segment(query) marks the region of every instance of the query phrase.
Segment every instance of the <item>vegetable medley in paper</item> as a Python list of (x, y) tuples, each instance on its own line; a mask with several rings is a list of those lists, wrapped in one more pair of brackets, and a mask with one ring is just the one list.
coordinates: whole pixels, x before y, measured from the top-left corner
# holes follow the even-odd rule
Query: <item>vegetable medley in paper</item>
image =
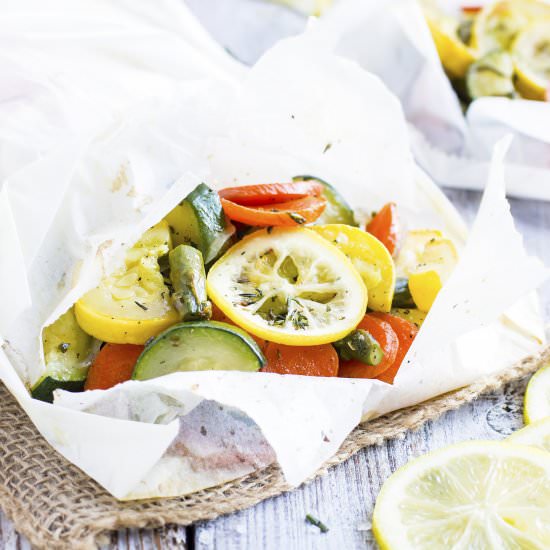
[[(66, 47), (54, 81), (24, 89), (20, 101), (29, 118), (43, 122), (45, 145), (39, 155), (39, 134), (20, 150), (21, 167), (1, 166), (5, 177), (0, 193), (0, 239), (5, 260), (1, 262), (0, 377), (50, 444), (120, 500), (185, 494), (241, 476), (276, 462), (290, 484), (300, 484), (337, 451), (344, 438), (362, 421), (433, 397), (503, 369), (538, 349), (545, 340), (535, 290), (548, 274), (540, 262), (526, 253), (504, 197), (503, 161), (510, 143), (497, 144), (486, 191), (470, 235), (456, 210), (412, 160), (401, 105), (378, 78), (337, 54), (315, 29), (276, 45), (249, 71), (233, 65), (197, 29), (195, 42), (180, 39), (171, 28), (147, 28), (140, 17), (124, 29), (117, 14), (99, 3), (97, 24), (110, 17), (114, 32), (126, 36), (129, 58), (116, 57), (118, 41), (106, 46), (96, 38), (78, 46), (93, 60), (93, 71), (101, 75), (105, 63), (115, 63), (122, 80), (113, 83), (112, 93), (118, 100), (125, 95), (124, 74), (144, 83), (140, 97), (110, 106), (97, 98), (85, 74), (71, 82), (73, 51)], [(153, 60), (174, 49), (193, 55), (174, 71), (154, 66)], [(150, 63), (134, 72), (141, 52), (130, 53), (144, 36), (151, 38)], [(31, 79), (32, 55), (14, 42), (21, 73)], [(183, 8), (172, 5), (187, 33), (197, 25)]]

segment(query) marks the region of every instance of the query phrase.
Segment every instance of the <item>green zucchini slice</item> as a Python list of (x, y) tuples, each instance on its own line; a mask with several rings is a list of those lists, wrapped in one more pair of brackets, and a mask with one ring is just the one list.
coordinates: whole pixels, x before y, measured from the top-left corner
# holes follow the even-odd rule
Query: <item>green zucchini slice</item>
[(264, 366), (266, 361), (258, 345), (247, 333), (235, 326), (215, 321), (199, 321), (176, 324), (163, 332), (147, 345), (137, 362), (132, 377), (136, 380), (146, 380), (166, 375), (175, 372), (214, 370), (233, 370), (254, 372)]
[(322, 214), (315, 222), (316, 225), (335, 224), (344, 224), (352, 226), (358, 226), (358, 223), (356, 222), (354, 212), (342, 195), (329, 183), (317, 177), (306, 175), (292, 177), (294, 182), (303, 181), (316, 181), (324, 186), (323, 194), (327, 201), (326, 207)]
[(99, 350), (100, 342), (83, 331), (77, 323), (73, 307), (56, 321), (44, 329), (42, 338), (46, 370), (45, 374), (34, 385), (30, 391), (33, 398), (53, 403), (53, 390), (60, 389), (76, 392), (83, 390), (89, 367), (95, 355)]
[(397, 308), (416, 308), (416, 305), (412, 297), (408, 284), (408, 278), (401, 277), (396, 279), (394, 294), (392, 302), (392, 307)]
[(170, 227), (174, 247), (183, 244), (191, 245), (201, 251), (205, 264), (209, 264), (225, 251), (231, 243), (231, 239), (235, 231), (234, 227), (225, 217), (218, 194), (202, 182), (165, 217)]
[(406, 320), (414, 324), (419, 328), (421, 327), (427, 315), (427, 313), (415, 308), (392, 308), (390, 313), (396, 316)]

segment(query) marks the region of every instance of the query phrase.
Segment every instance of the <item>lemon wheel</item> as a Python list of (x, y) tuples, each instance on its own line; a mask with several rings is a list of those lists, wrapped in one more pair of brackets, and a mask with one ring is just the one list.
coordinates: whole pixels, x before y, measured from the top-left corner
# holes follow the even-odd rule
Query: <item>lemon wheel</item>
[(506, 440), (512, 443), (537, 447), (543, 450), (550, 452), (550, 416), (534, 422), (510, 435)]
[(524, 398), (524, 418), (526, 425), (544, 418), (550, 417), (550, 365), (546, 365), (535, 373), (530, 380), (527, 387)]
[(550, 453), (526, 446), (497, 442), (480, 441), (462, 443), (432, 452), (408, 463), (386, 481), (378, 497), (373, 516), (373, 531), (381, 548), (395, 550), (431, 550), (435, 548), (549, 548), (550, 541)]
[(232, 321), (252, 334), (270, 341), (290, 345), (314, 345), (336, 341), (354, 329), (365, 314), (368, 299), (367, 290), (360, 275), (351, 262), (341, 251), (308, 228), (274, 228), (254, 232), (235, 245), (210, 268), (207, 279), (207, 291), (210, 298)]

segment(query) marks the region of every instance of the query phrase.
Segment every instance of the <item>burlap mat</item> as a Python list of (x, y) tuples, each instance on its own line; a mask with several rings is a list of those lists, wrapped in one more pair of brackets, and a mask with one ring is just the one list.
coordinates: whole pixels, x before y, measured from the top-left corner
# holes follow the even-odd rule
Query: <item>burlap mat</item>
[[(0, 506), (13, 521), (17, 530), (25, 535), (36, 548), (70, 550), (95, 548), (109, 531), (124, 527), (154, 527), (168, 523), (186, 525), (245, 508), (288, 490), (279, 469), (273, 466), (235, 481), (184, 497), (127, 503), (118, 502), (103, 490), (99, 485), (54, 451), (39, 434), (4, 386), (0, 384)], [(431, 420), (511, 381), (519, 379), (534, 371), (550, 358), (550, 346), (539, 355), (527, 359), (495, 376), (483, 379), (465, 388), (444, 395), (419, 405), (391, 413), (356, 428), (345, 441), (337, 454), (315, 473), (315, 477), (323, 474), (332, 466), (345, 460), (362, 448), (374, 444), (380, 444), (387, 439), (403, 437), (406, 431), (417, 429), (426, 421)]]

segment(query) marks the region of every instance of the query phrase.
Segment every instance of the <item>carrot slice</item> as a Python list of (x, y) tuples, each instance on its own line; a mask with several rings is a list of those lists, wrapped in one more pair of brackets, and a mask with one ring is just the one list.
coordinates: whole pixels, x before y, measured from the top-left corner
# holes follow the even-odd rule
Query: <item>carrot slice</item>
[(396, 357), (394, 363), (385, 371), (376, 377), (378, 379), (388, 383), (392, 384), (414, 339), (418, 332), (418, 327), (405, 319), (389, 314), (376, 312), (372, 315), (390, 324), (397, 336), (399, 341), (399, 345)]
[(263, 351), (268, 363), (261, 371), (266, 372), (282, 374), (291, 374), (308, 376), (333, 377), (338, 375), (338, 356), (332, 345), (327, 344), (312, 346), (288, 346), (271, 342), (267, 342)]
[(300, 199), (263, 206), (250, 207), (241, 205), (223, 198), (221, 198), (222, 207), (226, 215), (232, 220), (254, 226), (296, 226), (315, 221), (321, 214), (325, 208), (327, 200), (323, 197), (308, 196)]
[(393, 365), (396, 358), (399, 346), (399, 341), (397, 336), (391, 325), (386, 321), (380, 319), (371, 314), (367, 314), (359, 324), (357, 328), (368, 331), (376, 340), (382, 348), (384, 352), (384, 356), (382, 360), (378, 365), (374, 366), (367, 365), (357, 360), (343, 361), (340, 363), (339, 376), (349, 378), (373, 378), (377, 377)]
[(102, 389), (107, 389), (130, 379), (136, 362), (144, 347), (143, 345), (121, 344), (111, 344), (107, 343), (99, 352), (89, 370), (85, 384), (85, 390)]
[(225, 188), (219, 191), (219, 197), (243, 206), (263, 206), (295, 200), (309, 196), (321, 196), (323, 191), (323, 187), (319, 182), (313, 181), (300, 181), (298, 182), (250, 185)]
[[(212, 304), (212, 317), (211, 315), (212, 320), (221, 322), (236, 326), (239, 326), (228, 317), (214, 304)], [(265, 348), (268, 343), (269, 342), (252, 334), (248, 333), (250, 337), (254, 339), (260, 348), (263, 353)]]
[[(267, 341), (251, 335), (258, 344), (266, 358), (267, 364), (261, 371), (282, 374), (291, 374), (311, 376), (333, 377), (338, 375), (339, 360), (336, 352), (331, 344), (327, 344), (312, 346), (288, 346)], [(213, 320), (234, 324), (221, 310), (214, 305), (212, 315)]]
[(391, 255), (393, 255), (397, 246), (398, 232), (397, 207), (395, 203), (391, 202), (385, 205), (373, 218), (367, 225), (366, 230), (380, 240), (387, 248)]

